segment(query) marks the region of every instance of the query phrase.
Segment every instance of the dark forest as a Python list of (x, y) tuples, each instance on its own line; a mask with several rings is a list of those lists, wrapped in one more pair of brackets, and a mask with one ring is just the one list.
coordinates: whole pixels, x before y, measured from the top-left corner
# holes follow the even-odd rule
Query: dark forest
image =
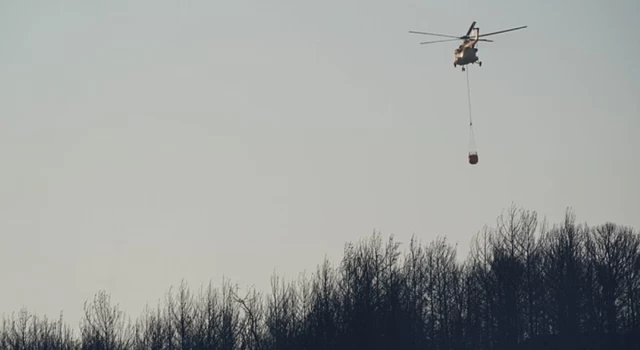
[(343, 259), (335, 266), (327, 259), (312, 273), (291, 282), (273, 275), (271, 290), (243, 292), (227, 280), (192, 292), (184, 283), (176, 288), (170, 288), (162, 303), (147, 309), (133, 321), (104, 290), (84, 303), (85, 315), (77, 328), (69, 325), (62, 319), (50, 319), (32, 314), (26, 309), (4, 316), (0, 326), (0, 350), (23, 350), (88, 349), (95, 350), (145, 349), (284, 350), (403, 350), (426, 349), (442, 350), (477, 349), (640, 349), (640, 236), (635, 229), (609, 222), (594, 226), (576, 223), (575, 215), (569, 209), (561, 223), (548, 224), (534, 212), (512, 206), (499, 216), (494, 227), (484, 227), (472, 240), (470, 253), (463, 261), (456, 256), (456, 246), (442, 236), (425, 243), (415, 237), (401, 246), (392, 236), (385, 238), (378, 232), (358, 242), (345, 244)]

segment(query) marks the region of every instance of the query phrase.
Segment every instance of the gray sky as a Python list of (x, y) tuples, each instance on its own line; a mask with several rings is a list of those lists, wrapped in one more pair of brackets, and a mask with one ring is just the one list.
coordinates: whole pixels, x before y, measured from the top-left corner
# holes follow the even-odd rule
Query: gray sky
[[(82, 303), (103, 288), (134, 318), (148, 301), (152, 306), (184, 277), (194, 288), (210, 280), (218, 286), (223, 275), (240, 284), (266, 288), (273, 270), (290, 279), (322, 262), (325, 255), (337, 263), (345, 243), (370, 235), (374, 229), (407, 243), (413, 233), (427, 242), (442, 234), (460, 245), (458, 252), (466, 255), (472, 236), (486, 224), (490, 225), (513, 202), (557, 222), (570, 205), (580, 221), (596, 225), (608, 220), (640, 228), (638, 172), (640, 72), (635, 62), (640, 55), (635, 22), (640, 6), (636, 0), (492, 1), (302, 1), (286, 0), (264, 1), (0, 1), (0, 275), (2, 279), (1, 315), (25, 306), (36, 313), (56, 316), (61, 309), (75, 327), (82, 312)], [(478, 46), (483, 66), (470, 69), (475, 132), (480, 160), (478, 166), (467, 165), (468, 127), (465, 75), (451, 64), (457, 42), (424, 46), (417, 43), (432, 38), (406, 33), (413, 30), (462, 35), (474, 19), (483, 33), (527, 24), (530, 28), (493, 37), (497, 42)]]

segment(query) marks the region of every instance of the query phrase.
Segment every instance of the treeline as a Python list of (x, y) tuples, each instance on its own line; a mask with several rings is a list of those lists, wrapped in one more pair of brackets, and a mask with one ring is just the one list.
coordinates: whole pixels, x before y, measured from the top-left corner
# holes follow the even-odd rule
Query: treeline
[(575, 348), (640, 349), (640, 236), (631, 228), (610, 223), (592, 227), (577, 223), (569, 210), (563, 222), (552, 226), (540, 221), (535, 212), (512, 207), (499, 217), (495, 227), (483, 229), (474, 239), (469, 256), (461, 263), (456, 257), (456, 247), (442, 237), (424, 244), (414, 238), (403, 251), (391, 236), (387, 241), (378, 233), (355, 244), (346, 244), (342, 261), (335, 267), (325, 260), (310, 278), (303, 277), (296, 281), (285, 281), (274, 275), (271, 290), (261, 293), (255, 290), (240, 295), (239, 289), (227, 281), (217, 288), (211, 286), (192, 293), (184, 283), (176, 290), (169, 290), (165, 301), (154, 308), (147, 308), (137, 320), (131, 321), (103, 290), (84, 306), (85, 314), (77, 334), (61, 320), (38, 318), (24, 310), (3, 320), (0, 332), (0, 349), (19, 350), (89, 349), (93, 350), (144, 349), (286, 350), (425, 349), (453, 350), (462, 349)]

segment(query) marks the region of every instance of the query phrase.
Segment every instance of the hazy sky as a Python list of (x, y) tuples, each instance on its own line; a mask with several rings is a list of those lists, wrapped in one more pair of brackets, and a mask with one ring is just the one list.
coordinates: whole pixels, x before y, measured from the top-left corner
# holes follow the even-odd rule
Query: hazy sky
[[(640, 4), (637, 0), (427, 1), (338, 0), (320, 1), (273, 0), (202, 1), (0, 1), (0, 275), (2, 282), (0, 315), (22, 308), (55, 317), (61, 309), (74, 327), (78, 324), (83, 302), (103, 288), (134, 318), (147, 302), (153, 305), (184, 278), (195, 288), (210, 281), (219, 286), (223, 275), (243, 286), (267, 287), (273, 270), (289, 279), (306, 269), (312, 272), (325, 256), (338, 263), (345, 243), (369, 236), (375, 229), (406, 243), (414, 233), (427, 242), (440, 235), (460, 244), (459, 254), (466, 254), (472, 237), (513, 202), (558, 222), (570, 205), (581, 223), (598, 224), (608, 221), (640, 227), (639, 151), (640, 101), (639, 42), (635, 33)], [(482, 33), (528, 24), (527, 29), (494, 37), (495, 43), (480, 43), (478, 53), (484, 65), (470, 70), (475, 131), (480, 161), (476, 167), (466, 163), (469, 138), (465, 75), (451, 64), (457, 42), (423, 46), (418, 42), (438, 38), (409, 34), (409, 29), (462, 35), (474, 19)]]

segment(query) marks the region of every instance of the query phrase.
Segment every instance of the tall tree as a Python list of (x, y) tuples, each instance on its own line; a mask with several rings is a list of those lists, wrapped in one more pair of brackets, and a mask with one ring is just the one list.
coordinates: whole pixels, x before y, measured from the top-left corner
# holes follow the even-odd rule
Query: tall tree
[(593, 269), (600, 291), (599, 309), (603, 311), (604, 330), (608, 333), (615, 333), (622, 329), (619, 320), (621, 310), (619, 304), (624, 301), (625, 291), (629, 291), (628, 275), (633, 275), (637, 263), (638, 249), (638, 238), (630, 228), (619, 226), (613, 223), (606, 223), (590, 230), (587, 241), (587, 249), (590, 263)]
[(464, 350), (469, 349), (491, 350), (529, 348), (630, 348), (627, 344), (640, 344), (640, 235), (631, 228), (610, 223), (592, 227), (576, 224), (574, 212), (567, 210), (563, 221), (549, 229), (545, 221), (539, 224), (537, 213), (512, 206), (498, 217), (496, 227), (486, 227), (474, 237), (469, 256), (460, 264), (457, 259), (456, 246), (439, 236), (424, 244), (412, 236), (408, 251), (403, 254), (392, 235), (385, 241), (379, 232), (356, 243), (347, 243), (342, 261), (336, 267), (326, 258), (309, 280), (303, 275), (297, 282), (286, 281), (274, 273), (270, 292), (264, 297), (253, 288), (240, 298), (238, 288), (225, 279), (220, 290), (210, 284), (194, 296), (183, 280), (176, 293), (170, 288), (165, 300), (153, 308), (147, 307), (132, 325), (106, 292), (100, 291), (91, 302), (85, 302), (85, 315), (80, 324), (79, 340), (61, 318), (56, 321), (30, 314), (26, 309), (3, 319), (0, 328), (0, 350), (183, 350), (342, 350), (364, 348), (371, 350), (404, 349)]
[(80, 326), (82, 338), (82, 350), (125, 350), (131, 347), (133, 338), (131, 332), (132, 328), (127, 323), (124, 312), (120, 310), (118, 305), (111, 305), (110, 295), (105, 291), (101, 290), (95, 296), (92, 302), (86, 302), (84, 307), (85, 315), (81, 322)]
[(553, 228), (543, 234), (544, 268), (545, 285), (547, 292), (547, 309), (550, 319), (550, 325), (554, 331), (566, 336), (576, 337), (580, 329), (584, 301), (583, 288), (585, 277), (584, 254), (584, 241), (587, 228), (576, 227), (574, 214), (568, 209), (563, 224)]

